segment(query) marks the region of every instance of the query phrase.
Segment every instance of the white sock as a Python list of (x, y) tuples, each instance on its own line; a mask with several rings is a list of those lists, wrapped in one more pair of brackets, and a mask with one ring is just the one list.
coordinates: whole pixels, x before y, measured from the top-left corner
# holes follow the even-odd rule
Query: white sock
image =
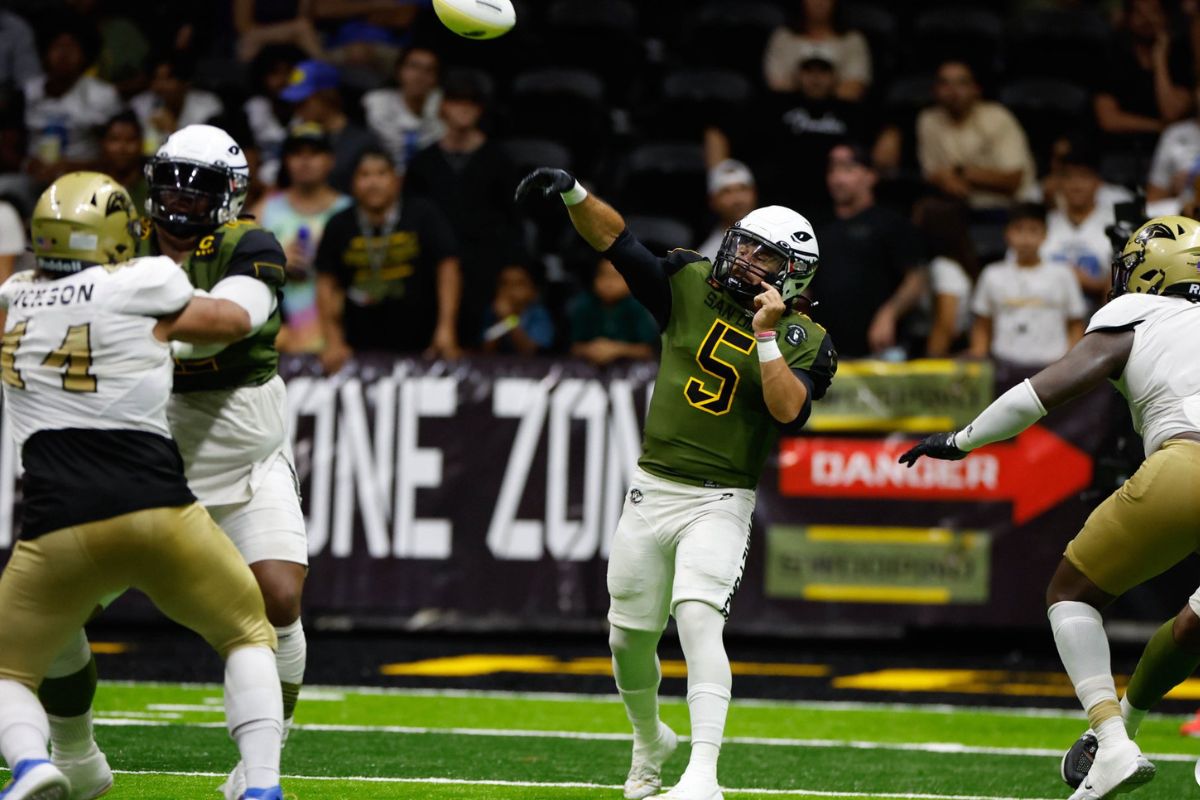
[(635, 746), (653, 743), (659, 738), (658, 690), (661, 680), (661, 667), (656, 651), (660, 634), (653, 632), (627, 630), (613, 625), (610, 631), (609, 643), (613, 656), (613, 670), (616, 683), (634, 732)]
[[(226, 660), (225, 679), (225, 707), (229, 732), (238, 744), (246, 774), (248, 787), (265, 788), (279, 783), (279, 765), (282, 736), (282, 696), (273, 653), (267, 647), (245, 647), (232, 651)], [(269, 780), (264, 784), (251, 781), (257, 781)]]
[(716, 770), (731, 694), (732, 679), (730, 666), (723, 642), (724, 616), (710, 605), (696, 601), (683, 601), (676, 606), (674, 613), (688, 671), (688, 703), (691, 721), (691, 756), (684, 775), (691, 778), (716, 779)]
[(1127, 733), (1130, 739), (1135, 738), (1139, 731), (1140, 725), (1148, 712), (1147, 710), (1138, 709), (1129, 703), (1127, 696), (1121, 698), (1120, 704), (1122, 715)]
[(307, 648), (306, 639), (301, 620), (297, 619), (289, 625), (275, 628), (278, 641), (275, 657), (278, 675), (281, 683), (284, 713), (284, 739), (290, 729), (304, 676), (307, 656)]
[(0, 680), (0, 753), (11, 769), (19, 763), (28, 759), (49, 760), (47, 743), (49, 732), (48, 720), (36, 696), (26, 686), (11, 680)]
[[(1111, 666), (1109, 646), (1099, 611), (1084, 602), (1064, 601), (1052, 605), (1047, 611), (1060, 657), (1084, 710), (1090, 713), (1098, 705), (1106, 701), (1119, 708)], [(1099, 739), (1101, 734), (1098, 725), (1092, 724)], [(1125, 729), (1121, 724), (1119, 737), (1125, 737)], [(1109, 737), (1117, 737), (1110, 726), (1108, 730)]]
[(90, 709), (82, 715), (67, 717), (49, 715), (51, 745), (57, 761), (71, 760), (86, 757), (99, 749), (94, 739), (93, 720), (93, 713)]
[(1123, 720), (1119, 717), (1112, 717), (1101, 723), (1095, 730), (1099, 746), (1103, 747), (1124, 741), (1129, 741), (1129, 737), (1127, 733)]

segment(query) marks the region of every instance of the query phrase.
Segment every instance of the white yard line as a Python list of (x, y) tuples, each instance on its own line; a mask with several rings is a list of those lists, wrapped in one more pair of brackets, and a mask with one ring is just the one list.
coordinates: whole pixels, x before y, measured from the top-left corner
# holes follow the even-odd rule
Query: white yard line
[[(756, 746), (897, 751), (963, 755), (988, 755), (1010, 757), (1062, 758), (1063, 750), (1039, 748), (1014, 748), (974, 746), (950, 742), (933, 742), (915, 743), (820, 739), (749, 737), (726, 737), (724, 743)], [(587, 741), (631, 741), (631, 734), (622, 733), (470, 728), (443, 728), (381, 725), (375, 726), (328, 724), (296, 724), (293, 729), (303, 731), (346, 733), (378, 733), (408, 735), (440, 735), (508, 738), (532, 738)], [(129, 727), (161, 727), (178, 723), (161, 722), (135, 718), (112, 718), (102, 717), (95, 720), (96, 726)], [(1149, 759), (1169, 762), (1194, 762), (1198, 756), (1186, 754), (1148, 754)], [(221, 722), (198, 723), (182, 723), (182, 727), (207, 728), (226, 728)], [(688, 741), (688, 736), (680, 736), (680, 741)]]

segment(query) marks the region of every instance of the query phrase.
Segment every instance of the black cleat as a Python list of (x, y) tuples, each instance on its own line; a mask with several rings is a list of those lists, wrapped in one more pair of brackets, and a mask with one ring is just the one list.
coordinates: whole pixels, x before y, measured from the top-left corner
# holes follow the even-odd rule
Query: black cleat
[(1089, 730), (1082, 735), (1062, 758), (1060, 770), (1060, 774), (1065, 783), (1074, 789), (1079, 787), (1088, 774), (1093, 764), (1098, 748), (1098, 738)]

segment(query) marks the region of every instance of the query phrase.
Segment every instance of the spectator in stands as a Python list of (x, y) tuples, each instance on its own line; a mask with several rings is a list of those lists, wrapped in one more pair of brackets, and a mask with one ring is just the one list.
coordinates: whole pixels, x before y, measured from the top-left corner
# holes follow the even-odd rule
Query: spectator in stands
[(290, 131), (283, 150), (284, 169), (280, 183), (284, 188), (266, 197), (251, 212), (263, 227), (272, 233), (284, 248), (287, 261), (288, 280), (283, 290), (283, 316), (285, 324), (278, 342), (279, 350), (287, 352), (317, 352), (321, 350), (321, 327), (317, 308), (315, 259), (324, 230), (331, 217), (351, 205), (351, 198), (330, 187), (328, 180), (333, 167), (332, 147), (325, 132), (316, 123), (302, 123)]
[(919, 304), (927, 289), (927, 272), (918, 232), (907, 218), (875, 203), (874, 188), (878, 178), (865, 149), (857, 143), (842, 143), (830, 150), (827, 180), (833, 203), (833, 218), (814, 226), (819, 233), (821, 246), (821, 267), (809, 288), (819, 304), (813, 315), (837, 338), (839, 354), (848, 359), (882, 354), (898, 345), (900, 321)]
[(42, 75), (42, 68), (33, 31), (25, 19), (6, 9), (0, 9), (0, 85), (8, 85), (22, 87), (32, 80)]
[(362, 100), (367, 123), (378, 139), (391, 153), (397, 164), (405, 166), (419, 150), (434, 144), (445, 134), (445, 126), (439, 115), (442, 93), (439, 87), (439, 60), (436, 53), (427, 48), (413, 47), (405, 52), (396, 68), (396, 88), (378, 89), (367, 93)]
[(244, 102), (243, 111), (260, 149), (262, 162), (260, 170), (262, 182), (267, 185), (274, 185), (279, 168), (282, 144), (286, 137), (288, 121), (292, 112), (291, 105), (281, 97), (282, 92), (287, 88), (295, 66), (303, 60), (305, 54), (296, 48), (285, 45), (275, 45), (262, 49), (255, 58), (250, 67), (255, 94)]
[(405, 179), (405, 198), (425, 197), (439, 207), (452, 225), (462, 252), (464, 281), (475, 290), (463, 298), (461, 334), (465, 343), (474, 344), (479, 336), (478, 322), (492, 293), (498, 270), (503, 266), (521, 261), (523, 256), (518, 247), (520, 230), (512, 195), (517, 179), (516, 170), (501, 147), (489, 138), (480, 125), (488, 102), (487, 88), (482, 76), (469, 70), (448, 74), (445, 80), (440, 113), (447, 129), (440, 142), (419, 152), (409, 164)]
[(22, 217), (31, 212), (37, 195), (31, 176), (25, 172), (24, 167), (27, 157), (28, 132), (25, 123), (24, 98), (22, 92), (16, 87), (0, 85), (0, 197), (5, 197), (16, 206)]
[(1044, 262), (1039, 253), (1046, 236), (1045, 208), (1039, 204), (1021, 203), (1014, 207), (1004, 230), (1012, 259), (991, 264), (983, 270), (973, 296), (972, 307), (975, 319), (972, 331), (970, 354), (978, 358), (992, 357), (1024, 367), (1041, 367), (1056, 361), (1083, 335), (1083, 318), (1086, 312), (1085, 302), (1073, 270), (1062, 264)]
[(24, 254), (26, 245), (25, 232), (25, 227), (20, 215), (12, 204), (0, 198), (0, 282), (6, 280), (14, 271), (17, 259)]
[(354, 205), (333, 216), (326, 226), (316, 257), (318, 307), (325, 345), (319, 357), (327, 374), (336, 373), (355, 352), (375, 351), (455, 359), (460, 353), (456, 331), (462, 283), (453, 233), (441, 212), (432, 204), (416, 198), (400, 203), (400, 180), (389, 154), (380, 148), (363, 152), (354, 173), (353, 190)]
[(136, 113), (143, 127), (145, 137), (144, 150), (149, 153), (155, 152), (172, 132), (189, 125), (207, 123), (210, 119), (223, 113), (224, 108), (220, 99), (214, 93), (192, 87), (191, 82), (194, 69), (193, 57), (187, 53), (169, 52), (154, 60), (150, 66), (151, 83), (148, 89), (132, 98), (129, 105)]
[(970, 65), (952, 59), (940, 65), (937, 71), (934, 92), (936, 105), (920, 112), (917, 121), (917, 146), (919, 163), (925, 179), (948, 195), (964, 201), (974, 210), (990, 210), (1008, 208), (1018, 195), (1035, 191), (1036, 167), (1023, 129), (1011, 112), (998, 103), (982, 99), (980, 87)]
[(1146, 202), (1153, 203), (1174, 199), (1181, 205), (1195, 197), (1197, 179), (1200, 175), (1200, 103), (1195, 115), (1169, 125), (1157, 142), (1146, 182)]
[(313, 23), (313, 0), (233, 0), (233, 16), (234, 28), (238, 36), (237, 49), (238, 58), (244, 62), (250, 62), (266, 46), (280, 44), (292, 45), (304, 51), (310, 58), (319, 59), (323, 55), (319, 37)]
[(744, 163), (731, 159), (725, 159), (709, 170), (708, 179), (709, 206), (718, 219), (708, 238), (696, 249), (711, 262), (715, 260), (725, 233), (730, 226), (758, 206), (758, 197), (753, 174)]
[[(1042, 194), (1044, 203), (1051, 209), (1061, 209), (1064, 202), (1062, 198), (1062, 178), (1065, 173), (1063, 163), (1067, 156), (1078, 148), (1082, 148), (1090, 152), (1089, 159), (1097, 163), (1094, 144), (1086, 133), (1071, 133), (1059, 137), (1051, 145), (1051, 151), (1048, 161), (1048, 171), (1042, 182)], [(1122, 185), (1104, 181), (1102, 176), (1101, 182), (1096, 194), (1096, 206), (1110, 213), (1114, 213), (1116, 205), (1133, 201), (1135, 196), (1128, 188)]]
[(914, 206), (914, 223), (922, 236), (925, 251), (929, 259), (930, 309), (930, 327), (926, 348), (927, 357), (945, 357), (968, 347), (971, 322), (970, 302), (973, 282), (979, 272), (978, 261), (969, 232), (967, 215), (962, 204), (943, 198), (928, 196)]
[(1101, 130), (1124, 142), (1148, 150), (1156, 135), (1168, 125), (1185, 117), (1192, 108), (1191, 89), (1194, 85), (1192, 55), (1185, 40), (1173, 38), (1161, 0), (1124, 0), (1121, 26), (1105, 58), (1097, 63), (1100, 74), (1093, 100), (1096, 119)]
[(348, 191), (359, 156), (367, 149), (378, 149), (378, 143), (370, 133), (347, 117), (343, 109), (343, 101), (339, 89), (340, 81), (337, 67), (318, 61), (305, 61), (297, 65), (289, 85), (279, 94), (283, 100), (296, 104), (294, 121), (316, 123), (324, 129), (331, 139), (334, 156), (334, 167), (329, 182), (340, 191)]
[(1071, 267), (1093, 309), (1101, 305), (1111, 285), (1112, 244), (1104, 229), (1115, 221), (1112, 208), (1099, 205), (1097, 198), (1102, 184), (1094, 154), (1079, 144), (1060, 159), (1060, 205), (1048, 212), (1046, 238), (1041, 250), (1041, 259), (1048, 263), (1057, 263)]
[(504, 265), (497, 276), (495, 293), (490, 306), (484, 311), (481, 335), (483, 351), (489, 353), (532, 355), (548, 350), (554, 345), (555, 331), (551, 313), (541, 301), (537, 281), (529, 266), (519, 263)]
[(105, 172), (124, 186), (133, 200), (136, 213), (140, 216), (147, 215), (146, 202), (149, 190), (144, 170), (143, 130), (136, 113), (126, 110), (110, 118), (103, 127), (101, 135), (101, 162)]
[(646, 360), (654, 358), (654, 344), (659, 341), (660, 332), (654, 319), (638, 301), (634, 299), (624, 279), (608, 259), (601, 258), (597, 260), (591, 288), (580, 293), (573, 301), (570, 309), (571, 355), (588, 361), (597, 366), (604, 366), (621, 359)]
[(800, 89), (796, 65), (814, 56), (821, 57), (833, 64), (836, 75), (836, 97), (853, 102), (860, 101), (872, 82), (871, 52), (867, 41), (859, 31), (847, 31), (839, 24), (835, 0), (792, 0), (795, 10), (786, 26), (773, 31), (765, 48), (763, 66), (767, 86), (775, 92), (792, 92)]
[(29, 81), (25, 86), (25, 121), (30, 133), (30, 158), (28, 169), (36, 182), (44, 185), (66, 172), (94, 167), (99, 151), (97, 129), (121, 108), (119, 96), (111, 85), (85, 74), (88, 67), (94, 61), (99, 43), (95, 29), (79, 18), (66, 17), (48, 28), (41, 50), (45, 74)]

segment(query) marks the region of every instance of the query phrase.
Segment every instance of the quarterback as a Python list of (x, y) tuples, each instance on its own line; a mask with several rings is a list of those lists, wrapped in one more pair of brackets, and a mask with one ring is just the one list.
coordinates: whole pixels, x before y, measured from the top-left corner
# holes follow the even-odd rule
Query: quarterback
[(809, 221), (791, 209), (775, 206), (753, 210), (727, 231), (714, 263), (691, 251), (675, 250), (662, 259), (652, 254), (629, 232), (621, 215), (561, 170), (540, 167), (520, 182), (516, 197), (560, 192), (576, 231), (620, 270), (635, 297), (654, 315), (662, 331), (662, 355), (645, 430), (644, 445), (613, 541), (608, 569), (610, 639), (616, 683), (634, 730), (632, 761), (623, 795), (631, 800), (648, 797), (661, 789), (661, 768), (678, 744), (676, 734), (659, 719), (657, 694), (661, 676), (656, 650), (669, 616), (675, 618), (687, 666), (691, 740), (690, 762), (680, 781), (664, 796), (673, 800), (721, 800), (716, 768), (733, 684), (722, 630), (742, 574), (749, 547), (756, 486), (780, 432), (798, 430), (808, 418), (812, 401), (822, 398), (837, 368), (834, 346), (823, 328), (793, 308), (817, 269), (818, 245)]
[(1127, 400), (1135, 427), (1143, 439), (1146, 458), (1135, 474), (1093, 511), (1076, 537), (1069, 544), (1047, 591), (1048, 615), (1059, 654), (1087, 714), (1097, 749), (1089, 772), (1063, 761), (1064, 778), (1078, 786), (1070, 800), (1098, 800), (1128, 791), (1153, 779), (1156, 770), (1132, 740), (1145, 711), (1200, 664), (1200, 589), (1150, 641), (1124, 698), (1118, 703), (1101, 611), (1123, 593), (1172, 567), (1200, 546), (1200, 388), (1200, 369), (1191, 345), (1200, 332), (1200, 223), (1182, 216), (1155, 218), (1136, 230), (1114, 262), (1112, 300), (1093, 315), (1085, 335), (1063, 358), (1002, 395), (963, 430), (932, 435), (900, 457), (911, 467), (920, 456), (959, 460), (978, 447), (1015, 436), (1051, 410), (1109, 379)]
[[(284, 383), (277, 373), (278, 354), (273, 343), (280, 326), (278, 295), (285, 279), (285, 257), (275, 237), (255, 224), (238, 218), (249, 183), (249, 168), (240, 146), (222, 129), (192, 124), (171, 135), (147, 165), (149, 220), (143, 220), (138, 256), (166, 256), (196, 289), (241, 307), (251, 319), (251, 331), (212, 340), (209, 345), (178, 345), (173, 390), (166, 412), (183, 460), (190, 489), (234, 543), (255, 576), (278, 639), (276, 659), (282, 690), (285, 739), (292, 718), (305, 667), (306, 645), (300, 618), (300, 598), (307, 570), (307, 538), (287, 434), (287, 409)], [(85, 800), (103, 793), (112, 779), (105, 758), (92, 739), (90, 707), (95, 685), (95, 669), (82, 631), (54, 666), (40, 693), (50, 715), (55, 760), (73, 780), (72, 800)], [(244, 766), (239, 763), (222, 789), (230, 800), (237, 800), (244, 788)]]
[(242, 308), (225, 300), (195, 298), (188, 277), (165, 258), (131, 258), (135, 252), (133, 203), (126, 190), (106, 175), (82, 172), (63, 175), (43, 194), (34, 211), (31, 228), (38, 269), (13, 275), (0, 289), (0, 306), (8, 309), (0, 360), (5, 415), (12, 427), (24, 467), (24, 516), (19, 540), (0, 581), (0, 749), (14, 776), (0, 794), (4, 800), (65, 800), (73, 789), (66, 774), (48, 759), (49, 722), (34, 693), (52, 663), (103, 599), (132, 587), (142, 590), (164, 613), (201, 634), (225, 659), (226, 723), (242, 754), (248, 786), (241, 797), (280, 800), (279, 760), (282, 732), (282, 701), (272, 650), (276, 639), (250, 568), (190, 491), (166, 418), (173, 370), (168, 338), (206, 343), (250, 330), (250, 321)]

